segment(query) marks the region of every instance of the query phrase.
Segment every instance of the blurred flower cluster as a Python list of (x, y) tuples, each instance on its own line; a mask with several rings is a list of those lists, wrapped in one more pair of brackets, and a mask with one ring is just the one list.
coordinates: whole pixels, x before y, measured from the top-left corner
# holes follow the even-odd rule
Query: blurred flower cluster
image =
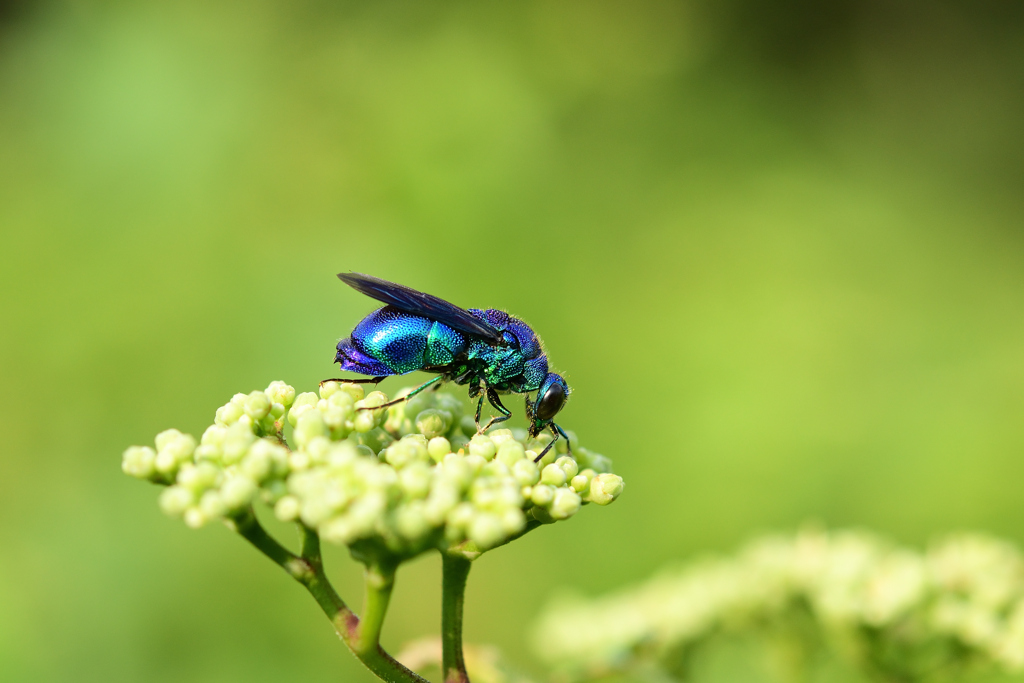
[(1024, 558), (1013, 545), (981, 534), (948, 536), (923, 553), (896, 546), (869, 532), (807, 530), (790, 537), (774, 536), (755, 541), (732, 557), (706, 559), (664, 571), (642, 584), (598, 599), (559, 598), (544, 612), (534, 633), (536, 652), (569, 679), (583, 679), (619, 670), (654, 666), (675, 678), (685, 678), (694, 649), (722, 632), (761, 635), (769, 646), (783, 632), (807, 654), (829, 647), (868, 673), (885, 680), (932, 680), (990, 664), (1009, 671), (1024, 671)]
[[(434, 548), (460, 551), (470, 557), (511, 540), (536, 525), (570, 518), (587, 502), (605, 506), (615, 500), (623, 489), (622, 479), (611, 473), (609, 460), (578, 445), (571, 432), (572, 458), (561, 440), (539, 463), (534, 460), (551, 438), (528, 439), (525, 430), (498, 429), (479, 435), (473, 418), (463, 415), (463, 402), (448, 393), (423, 392), (402, 403), (383, 409), (389, 398), (379, 390), (365, 394), (361, 384), (326, 382), (317, 393), (299, 393), (282, 382), (273, 382), (266, 390), (236, 395), (216, 412), (216, 419), (199, 440), (173, 429), (158, 434), (154, 447), (134, 446), (124, 452), (122, 467), (126, 474), (168, 486), (159, 497), (162, 510), (194, 527), (244, 514), (257, 499), (267, 503), (281, 521), (300, 521), (326, 540), (400, 559)], [(295, 447), (288, 447), (286, 429)]]

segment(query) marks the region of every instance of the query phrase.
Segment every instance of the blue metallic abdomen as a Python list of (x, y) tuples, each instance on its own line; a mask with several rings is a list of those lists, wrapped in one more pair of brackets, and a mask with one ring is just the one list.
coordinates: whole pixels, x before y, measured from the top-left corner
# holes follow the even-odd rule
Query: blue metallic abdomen
[(343, 369), (364, 374), (379, 376), (404, 374), (429, 367), (443, 366), (451, 363), (466, 349), (466, 340), (464, 336), (442, 323), (399, 311), (389, 305), (375, 311), (362, 320), (353, 331), (351, 337), (339, 342), (336, 359)]

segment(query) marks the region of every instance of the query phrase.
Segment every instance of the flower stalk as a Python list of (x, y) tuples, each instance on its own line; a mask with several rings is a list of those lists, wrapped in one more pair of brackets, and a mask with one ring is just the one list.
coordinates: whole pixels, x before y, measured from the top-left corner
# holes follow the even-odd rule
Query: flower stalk
[(465, 590), (472, 562), (460, 554), (442, 553), (442, 669), (445, 683), (469, 683), (463, 654), (462, 637)]

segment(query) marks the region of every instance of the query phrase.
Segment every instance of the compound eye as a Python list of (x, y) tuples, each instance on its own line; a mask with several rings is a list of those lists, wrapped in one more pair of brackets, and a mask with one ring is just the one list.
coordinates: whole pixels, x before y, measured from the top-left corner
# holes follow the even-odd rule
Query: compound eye
[(552, 382), (540, 398), (535, 409), (535, 417), (540, 420), (545, 421), (551, 420), (561, 409), (566, 399), (566, 394), (564, 389), (560, 383)]

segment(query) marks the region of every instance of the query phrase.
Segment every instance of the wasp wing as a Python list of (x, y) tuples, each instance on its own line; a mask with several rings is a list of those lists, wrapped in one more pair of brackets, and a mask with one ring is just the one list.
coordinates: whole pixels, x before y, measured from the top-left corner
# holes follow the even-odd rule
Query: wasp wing
[(342, 281), (363, 294), (392, 306), (404, 312), (424, 317), (441, 322), (458, 331), (485, 339), (496, 344), (505, 345), (500, 331), (465, 310), (438, 297), (421, 292), (402, 285), (359, 273), (339, 273), (338, 276)]

